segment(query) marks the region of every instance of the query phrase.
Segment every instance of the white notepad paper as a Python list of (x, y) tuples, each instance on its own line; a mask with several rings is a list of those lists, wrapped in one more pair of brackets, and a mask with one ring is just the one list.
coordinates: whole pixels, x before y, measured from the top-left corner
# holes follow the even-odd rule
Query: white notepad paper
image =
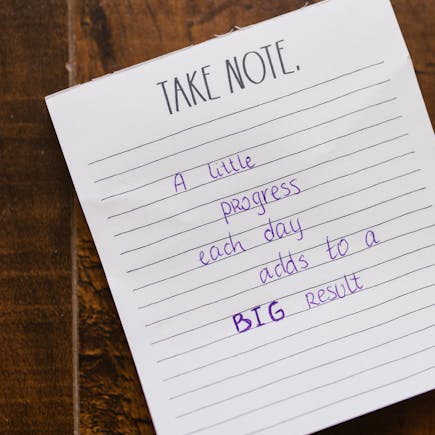
[(328, 0), (47, 97), (47, 104), (76, 189), (100, 255), (158, 434), (309, 433), (432, 389), (435, 385), (435, 219), (434, 136), (408, 52), (388, 0)]

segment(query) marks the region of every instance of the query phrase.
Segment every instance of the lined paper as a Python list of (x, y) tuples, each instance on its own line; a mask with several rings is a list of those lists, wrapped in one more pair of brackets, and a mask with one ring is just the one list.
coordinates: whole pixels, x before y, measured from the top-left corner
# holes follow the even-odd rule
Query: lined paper
[(435, 150), (433, 133), (407, 50), (388, 0), (329, 0), (49, 96), (46, 101), (76, 189), (99, 252), (158, 434), (283, 433), (309, 433), (429, 390), (435, 386), (435, 215), (433, 206)]

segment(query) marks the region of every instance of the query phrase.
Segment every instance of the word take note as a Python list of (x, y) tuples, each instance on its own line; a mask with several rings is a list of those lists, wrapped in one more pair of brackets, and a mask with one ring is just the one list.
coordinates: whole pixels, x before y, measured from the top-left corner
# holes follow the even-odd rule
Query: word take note
[(310, 433), (432, 389), (435, 385), (435, 176), (435, 146), (434, 135), (406, 47), (391, 6), (388, 0), (329, 0), (305, 8), (49, 96), (46, 101), (83, 210), (89, 223), (136, 365), (157, 432), (164, 435), (219, 434), (295, 434)]

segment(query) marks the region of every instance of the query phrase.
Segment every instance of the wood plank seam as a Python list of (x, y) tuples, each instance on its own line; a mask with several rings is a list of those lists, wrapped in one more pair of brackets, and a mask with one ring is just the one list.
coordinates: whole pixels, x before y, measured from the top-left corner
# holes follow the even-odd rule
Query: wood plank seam
[[(71, 303), (72, 311), (71, 315), (72, 351), (72, 385), (73, 423), (73, 431), (74, 435), (78, 435), (80, 428), (80, 407), (79, 366), (79, 306), (77, 286), (78, 280), (77, 249), (77, 224), (76, 220), (77, 212), (77, 201), (76, 194), (73, 192), (72, 199), (70, 223), (71, 251)], [(67, 15), (68, 62), (66, 66), (68, 73), (68, 82), (70, 87), (76, 84), (75, 40), (75, 30), (74, 25), (75, 21), (74, 6), (74, 0), (67, 0)]]

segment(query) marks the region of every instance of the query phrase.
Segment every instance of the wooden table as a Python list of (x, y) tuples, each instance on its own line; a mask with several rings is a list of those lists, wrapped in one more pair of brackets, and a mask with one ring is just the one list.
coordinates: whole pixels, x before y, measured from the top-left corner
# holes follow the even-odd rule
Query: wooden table
[[(303, 6), (304, 0), (1, 0), (0, 5), (0, 357), (0, 432), (42, 434), (97, 433), (150, 434), (154, 432), (127, 344), (90, 234), (79, 206), (43, 100), (47, 94), (209, 38), (227, 32), (235, 25), (245, 26)], [(435, 0), (394, 0), (393, 4), (414, 61), (418, 77), (432, 120), (435, 116)], [(327, 430), (323, 434), (435, 434), (435, 393), (428, 393)]]

